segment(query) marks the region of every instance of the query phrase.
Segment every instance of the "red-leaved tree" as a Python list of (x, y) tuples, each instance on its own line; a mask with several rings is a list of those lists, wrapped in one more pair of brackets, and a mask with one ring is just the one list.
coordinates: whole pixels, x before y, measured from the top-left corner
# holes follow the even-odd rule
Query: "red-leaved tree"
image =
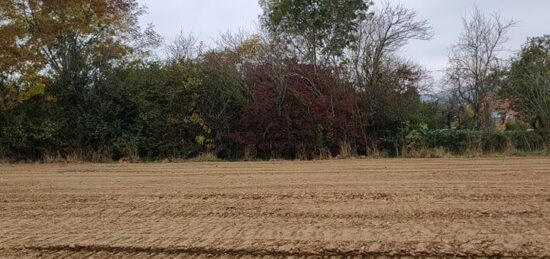
[(352, 147), (363, 144), (365, 138), (362, 134), (361, 127), (366, 121), (366, 116), (358, 94), (350, 84), (339, 82), (338, 78), (328, 69), (315, 68), (310, 65), (288, 64), (286, 69), (270, 66), (261, 66), (250, 80), (253, 87), (253, 97), (250, 103), (243, 108), (241, 121), (242, 129), (229, 135), (230, 139), (244, 148), (248, 153), (267, 158), (278, 158), (278, 157), (307, 159), (332, 156), (338, 154), (346, 156), (352, 152)]

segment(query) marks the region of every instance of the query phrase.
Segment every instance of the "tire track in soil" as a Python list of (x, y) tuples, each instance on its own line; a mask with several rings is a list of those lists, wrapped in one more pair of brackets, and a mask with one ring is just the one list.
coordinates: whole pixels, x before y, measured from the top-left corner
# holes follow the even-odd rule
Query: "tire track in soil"
[[(390, 257), (415, 257), (460, 258), (484, 257), (497, 258), (511, 256), (500, 253), (495, 253), (491, 254), (483, 253), (467, 254), (461, 253), (457, 254), (440, 252), (420, 252), (392, 251), (384, 252), (378, 251), (374, 252), (364, 251), (350, 251), (323, 249), (317, 252), (267, 250), (225, 249), (184, 248), (135, 247), (86, 246), (51, 246), (49, 247), (27, 247), (19, 249), (10, 249), (10, 251), (5, 251), (5, 254), (10, 255), (9, 253), (30, 255), (34, 254), (45, 255), (50, 255), (54, 258), (110, 257), (114, 256), (118, 257), (139, 258), (158, 256), (164, 257), (169, 256), (201, 257), (199, 256), (212, 257), (225, 257), (252, 258), (267, 257), (286, 258), (290, 257), (301, 258), (316, 258), (339, 257), (353, 258)], [(4, 251), (0, 249), (0, 254)]]

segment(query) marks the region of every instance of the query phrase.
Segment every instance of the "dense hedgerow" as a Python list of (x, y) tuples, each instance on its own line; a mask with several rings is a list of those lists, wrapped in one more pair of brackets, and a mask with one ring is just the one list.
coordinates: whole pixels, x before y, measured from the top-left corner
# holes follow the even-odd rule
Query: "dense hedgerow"
[[(262, 31), (255, 34), (223, 34), (215, 47), (207, 48), (195, 38), (182, 35), (166, 47), (167, 57), (154, 58), (152, 54), (159, 46), (160, 40), (152, 28), (140, 29), (139, 17), (144, 11), (136, 0), (58, 1), (23, 1), (7, 0), (0, 4), (0, 138), (0, 161), (47, 161), (70, 160), (104, 162), (119, 160), (144, 161), (199, 158), (244, 159), (309, 159), (360, 156), (439, 156), (443, 153), (462, 154), (546, 150), (550, 141), (550, 36), (531, 39), (507, 66), (502, 66), (490, 48), (483, 53), (460, 48), (469, 44), (457, 44), (448, 70), (450, 91), (431, 96), (432, 84), (428, 72), (419, 65), (400, 56), (400, 50), (411, 40), (429, 40), (432, 36), (429, 22), (418, 19), (414, 11), (388, 3), (371, 13), (372, 2), (360, 0), (259, 1), (264, 12), (261, 18)], [(473, 19), (475, 26), (467, 26), (461, 40), (477, 37), (476, 43), (497, 47), (506, 36), (491, 38), (499, 24), (476, 11)], [(494, 121), (503, 113), (516, 116), (519, 122), (507, 124), (504, 132), (494, 130)], [(485, 68), (464, 66), (489, 56)], [(479, 26), (485, 27), (475, 31), (467, 31)]]
[(449, 129), (442, 129), (428, 132), (426, 136), (426, 143), (428, 148), (443, 148), (448, 152), (458, 154), (462, 154), (474, 151), (486, 153), (505, 152), (513, 150), (524, 151), (535, 151), (545, 149), (548, 143), (548, 139), (544, 132), (530, 131), (494, 131), (459, 130)]

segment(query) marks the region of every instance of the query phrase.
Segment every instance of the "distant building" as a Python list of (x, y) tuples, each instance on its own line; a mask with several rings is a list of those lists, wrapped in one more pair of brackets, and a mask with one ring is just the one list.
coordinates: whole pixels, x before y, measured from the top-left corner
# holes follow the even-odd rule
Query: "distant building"
[(518, 113), (513, 110), (512, 106), (510, 101), (506, 99), (507, 100), (497, 100), (495, 110), (492, 114), (492, 116), (494, 123), (496, 129), (501, 130), (506, 130), (506, 126), (507, 124), (516, 122), (516, 120)]

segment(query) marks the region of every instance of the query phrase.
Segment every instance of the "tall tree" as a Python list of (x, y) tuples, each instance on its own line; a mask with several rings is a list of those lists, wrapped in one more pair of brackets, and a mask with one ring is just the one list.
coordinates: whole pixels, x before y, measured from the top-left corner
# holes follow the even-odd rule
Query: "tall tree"
[(410, 40), (430, 40), (433, 35), (432, 28), (426, 20), (418, 19), (415, 11), (406, 8), (400, 5), (393, 5), (388, 2), (378, 8), (374, 8), (374, 14), (360, 24), (358, 32), (358, 37), (351, 54), (353, 78), (357, 81), (358, 86), (364, 89), (371, 88), (378, 83), (385, 64), (391, 63), (395, 61), (395, 53), (407, 44)]
[(362, 20), (366, 18), (368, 14), (369, 3), (364, 0), (305, 0), (301, 1), (289, 0), (259, 0), (264, 12), (262, 19), (263, 24), (273, 36), (281, 40), (295, 51), (301, 56), (309, 60), (312, 64), (317, 65), (320, 56), (331, 57), (337, 56), (342, 54), (343, 50), (347, 47), (356, 39), (358, 26)]
[(514, 109), (520, 112), (526, 119), (530, 120), (534, 127), (543, 129), (550, 130), (550, 36), (546, 35), (541, 37), (532, 38), (524, 46), (518, 56), (512, 63), (508, 78), (508, 83), (505, 84), (504, 91), (507, 97), (511, 99)]
[[(60, 0), (56, 1), (38, 0), (0, 0), (0, 72), (10, 95), (0, 96), (4, 100), (15, 99), (20, 101), (42, 92), (47, 76), (59, 76), (70, 70), (74, 70), (76, 66), (88, 65), (92, 66), (99, 62), (108, 63), (116, 60), (121, 61), (139, 53), (145, 45), (155, 43), (157, 38), (150, 28), (144, 31), (140, 29), (137, 19), (143, 12), (136, 0)], [(81, 70), (77, 72), (84, 76), (90, 71)]]
[(348, 68), (350, 80), (354, 82), (368, 108), (368, 112), (372, 120), (368, 125), (364, 125), (365, 136), (369, 136), (371, 144), (376, 150), (379, 140), (388, 132), (395, 132), (417, 111), (416, 107), (419, 102), (419, 94), (424, 90), (425, 82), (427, 75), (420, 66), (399, 57), (399, 50), (412, 40), (429, 40), (432, 36), (432, 29), (428, 22), (418, 18), (416, 12), (399, 5), (394, 5), (387, 2), (379, 6), (374, 6), (373, 14), (360, 24), (357, 40), (348, 53), (350, 62)]
[(507, 40), (507, 34), (515, 23), (513, 20), (505, 21), (497, 13), (490, 16), (485, 15), (476, 7), (470, 17), (463, 18), (464, 30), (457, 43), (452, 48), (449, 57), (449, 67), (447, 73), (448, 81), (451, 87), (455, 90), (462, 101), (474, 111), (474, 117), (476, 128), (487, 128), (491, 126), (491, 108), (490, 95), (494, 94), (497, 86), (495, 76), (501, 67), (499, 55), (502, 50), (503, 45)]

